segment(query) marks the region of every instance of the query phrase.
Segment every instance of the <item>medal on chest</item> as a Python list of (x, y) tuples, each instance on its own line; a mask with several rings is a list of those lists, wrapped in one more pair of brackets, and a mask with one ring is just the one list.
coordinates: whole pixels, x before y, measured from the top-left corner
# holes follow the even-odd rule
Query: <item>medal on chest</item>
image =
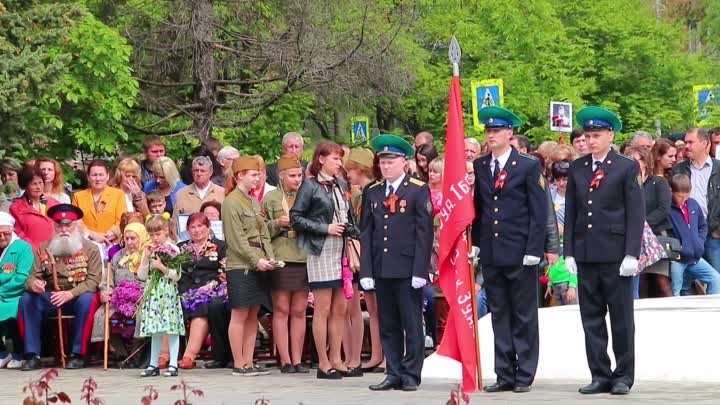
[(86, 280), (88, 272), (88, 258), (81, 252), (74, 255), (68, 257), (63, 260), (68, 277), (67, 281), (75, 285)]

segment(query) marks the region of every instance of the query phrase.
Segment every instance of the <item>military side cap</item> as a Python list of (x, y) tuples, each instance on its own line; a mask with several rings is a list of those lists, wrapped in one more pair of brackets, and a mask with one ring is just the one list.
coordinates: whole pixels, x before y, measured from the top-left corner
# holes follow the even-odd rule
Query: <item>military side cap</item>
[(253, 156), (241, 156), (233, 160), (232, 167), (233, 175), (235, 175), (239, 172), (246, 170), (254, 170), (261, 171), (259, 160)]
[(622, 129), (622, 123), (618, 116), (606, 109), (596, 106), (591, 106), (581, 109), (576, 116), (576, 122), (580, 123), (584, 130), (592, 131), (593, 130), (611, 130), (617, 132)]
[(278, 168), (278, 172), (289, 169), (298, 168), (302, 167), (300, 162), (296, 156), (286, 156), (279, 157), (277, 164)]
[(523, 125), (523, 121), (511, 111), (502, 107), (492, 106), (483, 108), (478, 113), (479, 119), (486, 128), (507, 128), (512, 129), (517, 128)]
[(373, 151), (367, 148), (361, 147), (352, 148), (346, 161), (351, 161), (368, 168), (373, 168), (374, 159), (375, 155)]
[(405, 140), (398, 136), (390, 134), (382, 134), (372, 139), (371, 144), (373, 148), (379, 156), (401, 156), (409, 158), (413, 156), (414, 151), (412, 145)]
[(69, 224), (73, 222), (83, 218), (83, 211), (79, 208), (73, 205), (69, 204), (59, 204), (54, 206), (47, 211), (47, 216), (52, 220), (57, 223), (62, 224)]

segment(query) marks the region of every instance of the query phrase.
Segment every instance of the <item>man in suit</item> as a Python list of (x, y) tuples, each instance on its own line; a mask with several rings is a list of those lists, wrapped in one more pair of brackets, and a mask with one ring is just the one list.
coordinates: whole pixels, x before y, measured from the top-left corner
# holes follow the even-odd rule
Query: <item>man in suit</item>
[(543, 255), (548, 211), (544, 180), (539, 162), (536, 158), (519, 152), (510, 145), (514, 129), (522, 125), (522, 121), (511, 111), (498, 107), (487, 107), (479, 111), (480, 119), (484, 124), (488, 143), (491, 153), (475, 161), (475, 186), (474, 199), (476, 215), (472, 228), (473, 243), (479, 248), (488, 306), (491, 313), (495, 342), (495, 370), (497, 377), (496, 383), (483, 387), (486, 392), (513, 391), (520, 393), (529, 391), (534, 379), (538, 361), (539, 340), (538, 333), (537, 278), (537, 267)]
[[(578, 112), (576, 119), (583, 127), (590, 154), (576, 160), (570, 165), (566, 195), (564, 245), (566, 267), (571, 274), (577, 273), (580, 310), (585, 337), (586, 354), (592, 377), (592, 383), (578, 390), (584, 394), (609, 393), (619, 395), (628, 394), (634, 380), (634, 329), (633, 306), (633, 277), (638, 271), (638, 260), (645, 214), (639, 167), (637, 162), (611, 150), (614, 133), (623, 127), (616, 114), (599, 107), (586, 107)], [(608, 311), (610, 315), (614, 354), (617, 366), (613, 372), (607, 351), (608, 337), (605, 318)]]
[(387, 377), (381, 383), (368, 387), (375, 391), (398, 389), (415, 392), (421, 381), (421, 372), (424, 359), (424, 337), (422, 325), (422, 287), (427, 284), (433, 238), (432, 205), (428, 186), (423, 182), (404, 174), (405, 160), (413, 155), (412, 145), (395, 135), (381, 135), (373, 139), (372, 145), (379, 156), (379, 165), (384, 181), (377, 183), (368, 189), (362, 212), (361, 227), (361, 260), (360, 283), (365, 290), (376, 289), (382, 346), (385, 353), (387, 368)]

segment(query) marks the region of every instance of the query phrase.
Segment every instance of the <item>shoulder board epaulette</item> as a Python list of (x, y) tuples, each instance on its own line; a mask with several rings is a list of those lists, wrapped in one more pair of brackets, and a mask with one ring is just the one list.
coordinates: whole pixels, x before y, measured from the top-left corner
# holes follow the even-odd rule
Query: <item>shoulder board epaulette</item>
[(527, 154), (520, 152), (518, 152), (518, 155), (523, 157), (526, 158), (533, 160), (538, 160), (535, 156)]
[(374, 182), (367, 188), (370, 189), (379, 185), (383, 183), (379, 182), (375, 181), (377, 182)]
[(635, 160), (623, 154), (619, 153), (617, 153), (618, 156), (624, 158), (633, 162), (635, 161)]
[(414, 177), (410, 177), (409, 182), (413, 184), (418, 186), (422, 186), (426, 184), (425, 182), (421, 180)]

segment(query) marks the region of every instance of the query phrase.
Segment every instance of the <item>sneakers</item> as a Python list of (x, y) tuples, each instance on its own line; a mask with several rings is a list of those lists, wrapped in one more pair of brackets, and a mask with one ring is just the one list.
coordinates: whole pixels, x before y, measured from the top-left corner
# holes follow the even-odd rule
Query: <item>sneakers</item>
[(23, 360), (13, 359), (7, 364), (7, 369), (21, 369), (23, 366)]
[(233, 375), (236, 376), (251, 377), (256, 376), (269, 375), (270, 371), (262, 366), (254, 365), (256, 366), (249, 367), (245, 366), (240, 368), (233, 368)]
[(258, 365), (256, 365), (252, 367), (252, 370), (259, 376), (268, 375), (270, 374), (270, 370)]
[(8, 353), (6, 357), (0, 359), (0, 368), (4, 368), (9, 364), (12, 359), (12, 354)]

